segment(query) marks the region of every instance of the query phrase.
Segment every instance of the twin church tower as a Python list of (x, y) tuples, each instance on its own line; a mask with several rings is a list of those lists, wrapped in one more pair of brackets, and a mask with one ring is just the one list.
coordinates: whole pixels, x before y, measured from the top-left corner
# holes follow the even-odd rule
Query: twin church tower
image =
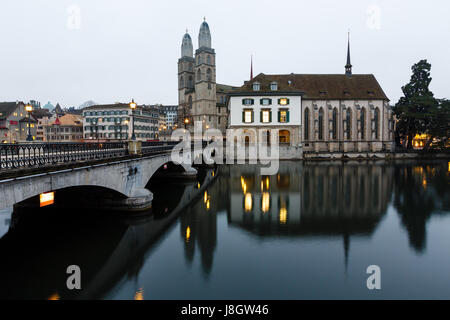
[(225, 130), (227, 126), (228, 116), (226, 105), (226, 94), (234, 87), (216, 84), (216, 58), (215, 51), (211, 45), (211, 34), (208, 23), (205, 20), (200, 27), (198, 39), (198, 49), (193, 54), (193, 46), (191, 37), (187, 31), (183, 37), (181, 48), (181, 57), (178, 61), (178, 97), (179, 101), (178, 110), (178, 127), (181, 128), (193, 129), (194, 121), (201, 121), (203, 125), (203, 129), (214, 128)]

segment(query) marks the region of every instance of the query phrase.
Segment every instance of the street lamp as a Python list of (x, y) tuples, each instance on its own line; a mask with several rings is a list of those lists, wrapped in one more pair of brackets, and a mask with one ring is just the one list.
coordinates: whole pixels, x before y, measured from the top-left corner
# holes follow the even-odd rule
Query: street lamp
[(129, 105), (132, 110), (132, 135), (131, 139), (134, 140), (136, 140), (134, 125), (134, 112), (137, 106), (135, 102), (134, 103), (134, 99), (131, 100), (133, 101), (129, 103)]
[(187, 118), (184, 119), (185, 128), (185, 130), (188, 123), (189, 125), (189, 119)]
[(33, 141), (33, 138), (31, 134), (31, 114), (33, 110), (33, 108), (31, 104), (27, 104), (25, 107), (25, 109), (28, 113), (28, 135), (26, 139), (26, 141)]

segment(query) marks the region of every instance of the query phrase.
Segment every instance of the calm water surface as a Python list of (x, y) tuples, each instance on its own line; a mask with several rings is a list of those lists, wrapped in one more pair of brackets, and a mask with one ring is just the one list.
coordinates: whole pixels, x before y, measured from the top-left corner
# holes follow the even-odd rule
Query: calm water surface
[[(204, 179), (213, 175), (213, 170), (204, 171), (197, 182), (168, 184), (155, 184), (150, 187), (155, 195), (153, 213), (139, 216), (119, 216), (88, 210), (65, 210), (54, 208), (17, 210), (12, 214), (0, 211), (0, 231), (4, 234), (0, 241), (0, 298), (55, 299), (319, 299), (450, 298), (450, 165), (447, 161), (421, 162), (345, 164), (281, 162), (279, 174), (274, 176), (260, 176), (258, 167), (247, 165), (223, 166), (213, 183), (203, 190)], [(75, 292), (65, 289), (67, 265), (78, 264), (82, 271), (82, 291)], [(381, 290), (369, 291), (366, 286), (366, 267), (377, 264), (381, 269)], [(198, 194), (190, 206), (182, 208), (196, 192)]]

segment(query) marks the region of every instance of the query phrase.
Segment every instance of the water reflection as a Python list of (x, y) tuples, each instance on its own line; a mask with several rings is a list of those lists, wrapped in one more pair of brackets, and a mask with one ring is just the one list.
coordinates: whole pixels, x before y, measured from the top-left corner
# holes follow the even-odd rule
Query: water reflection
[(450, 173), (445, 162), (440, 162), (432, 164), (418, 164), (412, 163), (395, 167), (394, 176), (395, 182), (395, 190), (393, 204), (401, 217), (402, 222), (408, 232), (410, 244), (418, 253), (423, 253), (426, 248), (426, 223), (434, 213), (438, 215), (450, 212)]
[[(126, 298), (140, 300), (157, 296), (156, 292), (164, 288), (141, 281), (151, 260), (152, 267), (167, 263), (152, 258), (151, 253), (157, 250), (168, 237), (174, 233), (175, 239), (168, 249), (186, 262), (172, 267), (172, 271), (187, 268), (193, 275), (197, 268), (204, 282), (212, 281), (218, 258), (235, 262), (232, 253), (235, 248), (224, 242), (232, 228), (244, 237), (239, 241), (253, 241), (270, 245), (278, 240), (317, 239), (317, 250), (327, 243), (322, 240), (338, 241), (338, 252), (342, 248), (339, 264), (347, 266), (349, 254), (355, 239), (370, 239), (380, 227), (389, 208), (395, 209), (408, 235), (410, 245), (414, 252), (425, 254), (427, 247), (427, 224), (433, 215), (444, 215), (450, 211), (450, 173), (447, 161), (421, 163), (416, 162), (392, 164), (371, 162), (360, 164), (281, 162), (279, 173), (273, 176), (260, 175), (258, 167), (251, 165), (224, 166), (220, 168), (220, 176), (206, 188), (206, 181), (213, 178), (213, 170), (201, 171), (198, 181), (170, 184), (166, 181), (152, 185), (155, 198), (153, 214), (130, 218), (97, 215), (95, 211), (77, 212), (62, 212), (58, 209), (50, 207), (37, 211), (25, 209), (14, 211), (8, 232), (0, 240), (0, 253), (2, 260), (0, 267), (0, 298), (65, 299), (114, 297), (121, 283), (132, 283), (132, 290)], [(66, 290), (66, 266), (77, 263), (83, 271), (82, 292)], [(160, 274), (170, 282), (170, 274)], [(227, 281), (239, 281), (234, 277), (230, 277)]]

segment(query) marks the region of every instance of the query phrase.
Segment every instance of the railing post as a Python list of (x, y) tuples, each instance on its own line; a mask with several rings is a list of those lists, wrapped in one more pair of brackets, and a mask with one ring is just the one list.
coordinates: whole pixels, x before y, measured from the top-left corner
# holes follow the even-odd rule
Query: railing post
[(142, 154), (142, 141), (141, 141), (131, 140), (133, 141), (128, 141), (128, 153), (131, 155), (138, 155)]

